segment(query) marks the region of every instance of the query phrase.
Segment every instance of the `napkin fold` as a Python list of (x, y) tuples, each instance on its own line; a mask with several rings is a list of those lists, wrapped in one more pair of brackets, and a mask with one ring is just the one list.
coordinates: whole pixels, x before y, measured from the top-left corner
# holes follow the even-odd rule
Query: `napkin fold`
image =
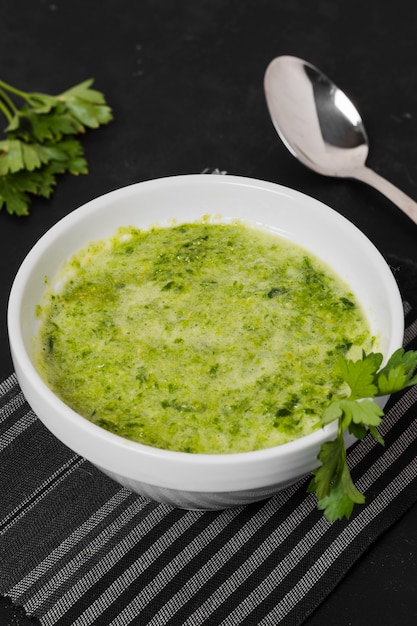
[[(380, 430), (385, 440), (384, 448), (368, 437), (349, 448), (348, 459), (355, 482), (366, 495), (366, 505), (356, 508), (350, 520), (329, 524), (317, 509), (315, 495), (305, 493), (310, 477), (306, 477), (267, 501), (218, 512), (183, 511), (139, 497), (116, 484), (54, 438), (30, 409), (13, 374), (0, 385), (0, 591), (46, 626), (126, 625), (131, 624), (162, 626), (166, 624), (226, 626), (253, 625), (299, 626), (328, 595), (363, 552), (417, 500), (417, 387), (392, 397)], [(417, 307), (416, 294), (417, 270), (410, 261), (389, 259), (403, 294), (406, 325), (404, 346), (417, 350)]]

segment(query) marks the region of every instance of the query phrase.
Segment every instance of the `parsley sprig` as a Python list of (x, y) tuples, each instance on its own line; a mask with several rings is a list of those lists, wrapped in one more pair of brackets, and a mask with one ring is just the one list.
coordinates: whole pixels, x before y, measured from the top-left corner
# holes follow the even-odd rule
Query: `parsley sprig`
[(83, 148), (78, 136), (85, 133), (87, 129), (94, 129), (112, 120), (112, 113), (102, 93), (90, 87), (94, 81), (89, 79), (56, 96), (40, 93), (27, 93), (0, 80), (0, 113), (6, 118), (5, 139), (0, 140), (0, 209), (5, 208), (9, 214), (27, 215), (33, 196), (50, 197), (55, 187), (57, 175), (67, 173), (75, 175), (88, 174), (88, 167)]
[(350, 390), (344, 395), (336, 398), (324, 411), (321, 422), (323, 427), (334, 421), (338, 422), (337, 435), (335, 439), (322, 444), (318, 457), (321, 464), (313, 473), (313, 477), (307, 491), (316, 493), (318, 500), (318, 507), (330, 522), (340, 519), (349, 518), (355, 505), (365, 503), (365, 497), (353, 483), (347, 462), (344, 435), (347, 432), (362, 440), (368, 432), (383, 446), (384, 442), (377, 429), (382, 420), (384, 413), (375, 398), (398, 392), (417, 383), (417, 351), (405, 351), (401, 348), (396, 350), (382, 369), (383, 354), (377, 353), (363, 354), (361, 360), (353, 361), (340, 356), (337, 363), (338, 372)]

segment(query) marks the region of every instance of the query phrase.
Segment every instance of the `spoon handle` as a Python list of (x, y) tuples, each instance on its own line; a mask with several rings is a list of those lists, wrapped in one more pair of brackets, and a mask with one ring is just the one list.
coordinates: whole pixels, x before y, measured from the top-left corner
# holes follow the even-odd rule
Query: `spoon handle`
[(417, 203), (390, 182), (365, 165), (352, 171), (351, 176), (356, 179), (368, 184), (376, 189), (394, 203), (398, 207), (417, 224)]

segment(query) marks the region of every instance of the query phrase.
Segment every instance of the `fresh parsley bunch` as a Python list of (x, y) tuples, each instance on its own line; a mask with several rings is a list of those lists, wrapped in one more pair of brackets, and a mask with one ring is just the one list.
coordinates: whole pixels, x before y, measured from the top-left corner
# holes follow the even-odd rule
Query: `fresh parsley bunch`
[(33, 195), (49, 198), (55, 187), (58, 174), (68, 173), (76, 175), (89, 173), (82, 145), (77, 136), (112, 120), (112, 113), (102, 93), (90, 87), (94, 80), (87, 80), (56, 96), (39, 93), (26, 93), (0, 80), (0, 111), (6, 119), (5, 139), (0, 141), (0, 210), (4, 207), (10, 214), (27, 215)]
[(384, 413), (380, 406), (375, 402), (375, 398), (398, 392), (417, 383), (417, 376), (415, 372), (417, 365), (417, 352), (398, 349), (381, 369), (383, 357), (380, 353), (363, 354), (361, 360), (353, 361), (340, 356), (337, 363), (339, 374), (350, 390), (346, 394), (335, 399), (324, 412), (322, 419), (322, 426), (337, 420), (338, 428), (336, 439), (323, 444), (318, 456), (321, 464), (313, 473), (313, 477), (307, 491), (316, 493), (318, 500), (318, 508), (323, 511), (326, 518), (331, 522), (344, 517), (349, 518), (355, 505), (365, 503), (365, 497), (356, 487), (352, 480), (346, 459), (346, 451), (343, 433), (348, 432), (362, 440), (369, 431), (378, 443), (385, 444), (377, 429), (382, 420)]

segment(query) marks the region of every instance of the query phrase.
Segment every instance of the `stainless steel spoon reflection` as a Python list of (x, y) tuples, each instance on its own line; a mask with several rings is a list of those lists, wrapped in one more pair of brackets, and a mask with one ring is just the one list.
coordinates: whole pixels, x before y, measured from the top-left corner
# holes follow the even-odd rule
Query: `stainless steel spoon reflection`
[(319, 70), (308, 62), (293, 56), (281, 56), (274, 59), (269, 65), (265, 73), (264, 86), (267, 104), (274, 125), (281, 139), (290, 152), (309, 168), (323, 175), (356, 179), (368, 184), (378, 190), (395, 204), (417, 224), (417, 203), (387, 180), (382, 177), (366, 165), (369, 149), (368, 137), (360, 114), (346, 95), (326, 76)]

